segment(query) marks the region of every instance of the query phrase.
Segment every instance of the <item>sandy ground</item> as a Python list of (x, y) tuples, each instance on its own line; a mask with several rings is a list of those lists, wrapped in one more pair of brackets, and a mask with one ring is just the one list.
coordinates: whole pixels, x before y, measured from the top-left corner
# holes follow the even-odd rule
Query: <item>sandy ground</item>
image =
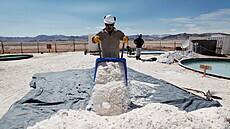
[[(56, 53), (34, 54), (33, 58), (21, 60), (0, 62), (0, 118), (4, 115), (12, 104), (16, 101), (20, 99), (26, 94), (30, 91), (29, 83), (35, 73), (52, 72), (63, 71), (67, 70), (80, 69), (84, 69), (93, 68), (95, 64), (95, 60), (98, 56), (89, 55), (84, 55), (83, 52), (69, 52), (67, 53)], [(203, 75), (199, 73), (188, 70), (180, 66), (176, 63), (169, 65), (156, 62), (143, 62), (134, 58), (127, 58), (125, 53), (124, 57), (127, 59), (127, 65), (128, 67), (145, 74), (150, 75), (155, 78), (162, 79), (177, 86), (191, 88), (203, 91), (209, 90), (216, 93), (214, 94), (223, 98), (223, 100), (217, 100), (222, 104), (225, 109), (230, 109), (230, 80), (223, 79), (210, 76), (202, 77)], [(154, 56), (157, 57), (157, 55), (142, 55), (142, 58), (149, 58)]]

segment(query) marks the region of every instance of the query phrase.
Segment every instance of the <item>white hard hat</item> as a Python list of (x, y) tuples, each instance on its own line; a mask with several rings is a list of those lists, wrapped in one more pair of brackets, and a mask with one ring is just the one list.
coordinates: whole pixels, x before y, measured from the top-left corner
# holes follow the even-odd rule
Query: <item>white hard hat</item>
[(104, 23), (107, 24), (114, 24), (116, 20), (116, 17), (113, 16), (109, 14), (108, 16), (107, 14), (104, 18)]

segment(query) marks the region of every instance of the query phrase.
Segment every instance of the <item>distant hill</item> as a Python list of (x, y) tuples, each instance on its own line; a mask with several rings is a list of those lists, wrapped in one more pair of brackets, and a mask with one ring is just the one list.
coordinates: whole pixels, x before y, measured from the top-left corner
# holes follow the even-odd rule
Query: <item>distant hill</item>
[(170, 35), (162, 37), (161, 40), (186, 40), (190, 38), (188, 37), (210, 37), (211, 35), (218, 34), (226, 34), (224, 33), (209, 33), (197, 34), (193, 34), (181, 33), (183, 34)]
[(29, 41), (27, 42), (36, 41), (75, 41), (73, 40), (78, 41), (84, 41), (88, 40), (88, 36), (87, 35), (79, 36), (73, 36), (57, 35), (39, 35), (35, 37), (0, 37), (0, 41), (5, 42), (25, 42)]
[[(167, 36), (169, 35), (166, 34), (164, 35), (142, 35), (142, 38), (145, 40), (160, 40), (162, 37)], [(128, 35), (129, 39), (132, 40), (136, 39), (138, 36), (139, 35)]]
[[(39, 35), (35, 37), (1, 37), (0, 35), (0, 42), (21, 42), (38, 41), (87, 41), (88, 39), (88, 35), (77, 36), (73, 36), (57, 35)], [(223, 33), (211, 33), (195, 34), (191, 34), (183, 33), (181, 34), (171, 35), (167, 34), (159, 35), (144, 35), (142, 36), (144, 40), (184, 40), (189, 39), (190, 36), (197, 37), (206, 37), (210, 36), (214, 34), (225, 34)], [(129, 35), (127, 36), (131, 39), (129, 40), (133, 40), (139, 36), (137, 35)]]

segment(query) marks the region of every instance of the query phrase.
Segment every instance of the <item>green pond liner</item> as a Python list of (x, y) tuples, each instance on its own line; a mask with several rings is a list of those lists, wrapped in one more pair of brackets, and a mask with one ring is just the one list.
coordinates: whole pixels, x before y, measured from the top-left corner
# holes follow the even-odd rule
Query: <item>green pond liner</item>
[(179, 60), (179, 65), (185, 68), (198, 72), (203, 74), (204, 73), (204, 69), (202, 69), (201, 70), (200, 65), (205, 65), (210, 66), (213, 68), (210, 70), (206, 70), (206, 74), (209, 75), (217, 77), (226, 79), (230, 79), (230, 59), (222, 58), (191, 58), (189, 59), (184, 59), (180, 61)]
[(33, 55), (30, 55), (25, 54), (21, 55), (8, 55), (0, 56), (0, 61), (5, 61), (16, 60), (27, 59), (33, 57)]

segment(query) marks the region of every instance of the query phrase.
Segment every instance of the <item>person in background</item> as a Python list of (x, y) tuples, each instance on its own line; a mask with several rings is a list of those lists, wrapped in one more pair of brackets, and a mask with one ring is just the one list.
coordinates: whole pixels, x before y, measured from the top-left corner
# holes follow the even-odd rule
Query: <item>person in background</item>
[(139, 34), (138, 39), (137, 37), (134, 41), (135, 46), (136, 44), (136, 60), (141, 60), (140, 55), (141, 57), (141, 50), (143, 43), (144, 45), (144, 40), (142, 38), (142, 34)]
[(119, 46), (121, 40), (124, 44), (128, 42), (129, 38), (126, 36), (124, 34), (121, 30), (116, 29), (114, 26), (116, 19), (117, 18), (111, 15), (106, 15), (104, 18), (105, 28), (101, 31), (96, 34), (97, 35), (93, 37), (92, 40), (93, 43), (101, 43), (102, 54), (102, 58), (119, 58)]
[(126, 47), (128, 55), (129, 54), (130, 55), (134, 55), (134, 49), (127, 45)]

